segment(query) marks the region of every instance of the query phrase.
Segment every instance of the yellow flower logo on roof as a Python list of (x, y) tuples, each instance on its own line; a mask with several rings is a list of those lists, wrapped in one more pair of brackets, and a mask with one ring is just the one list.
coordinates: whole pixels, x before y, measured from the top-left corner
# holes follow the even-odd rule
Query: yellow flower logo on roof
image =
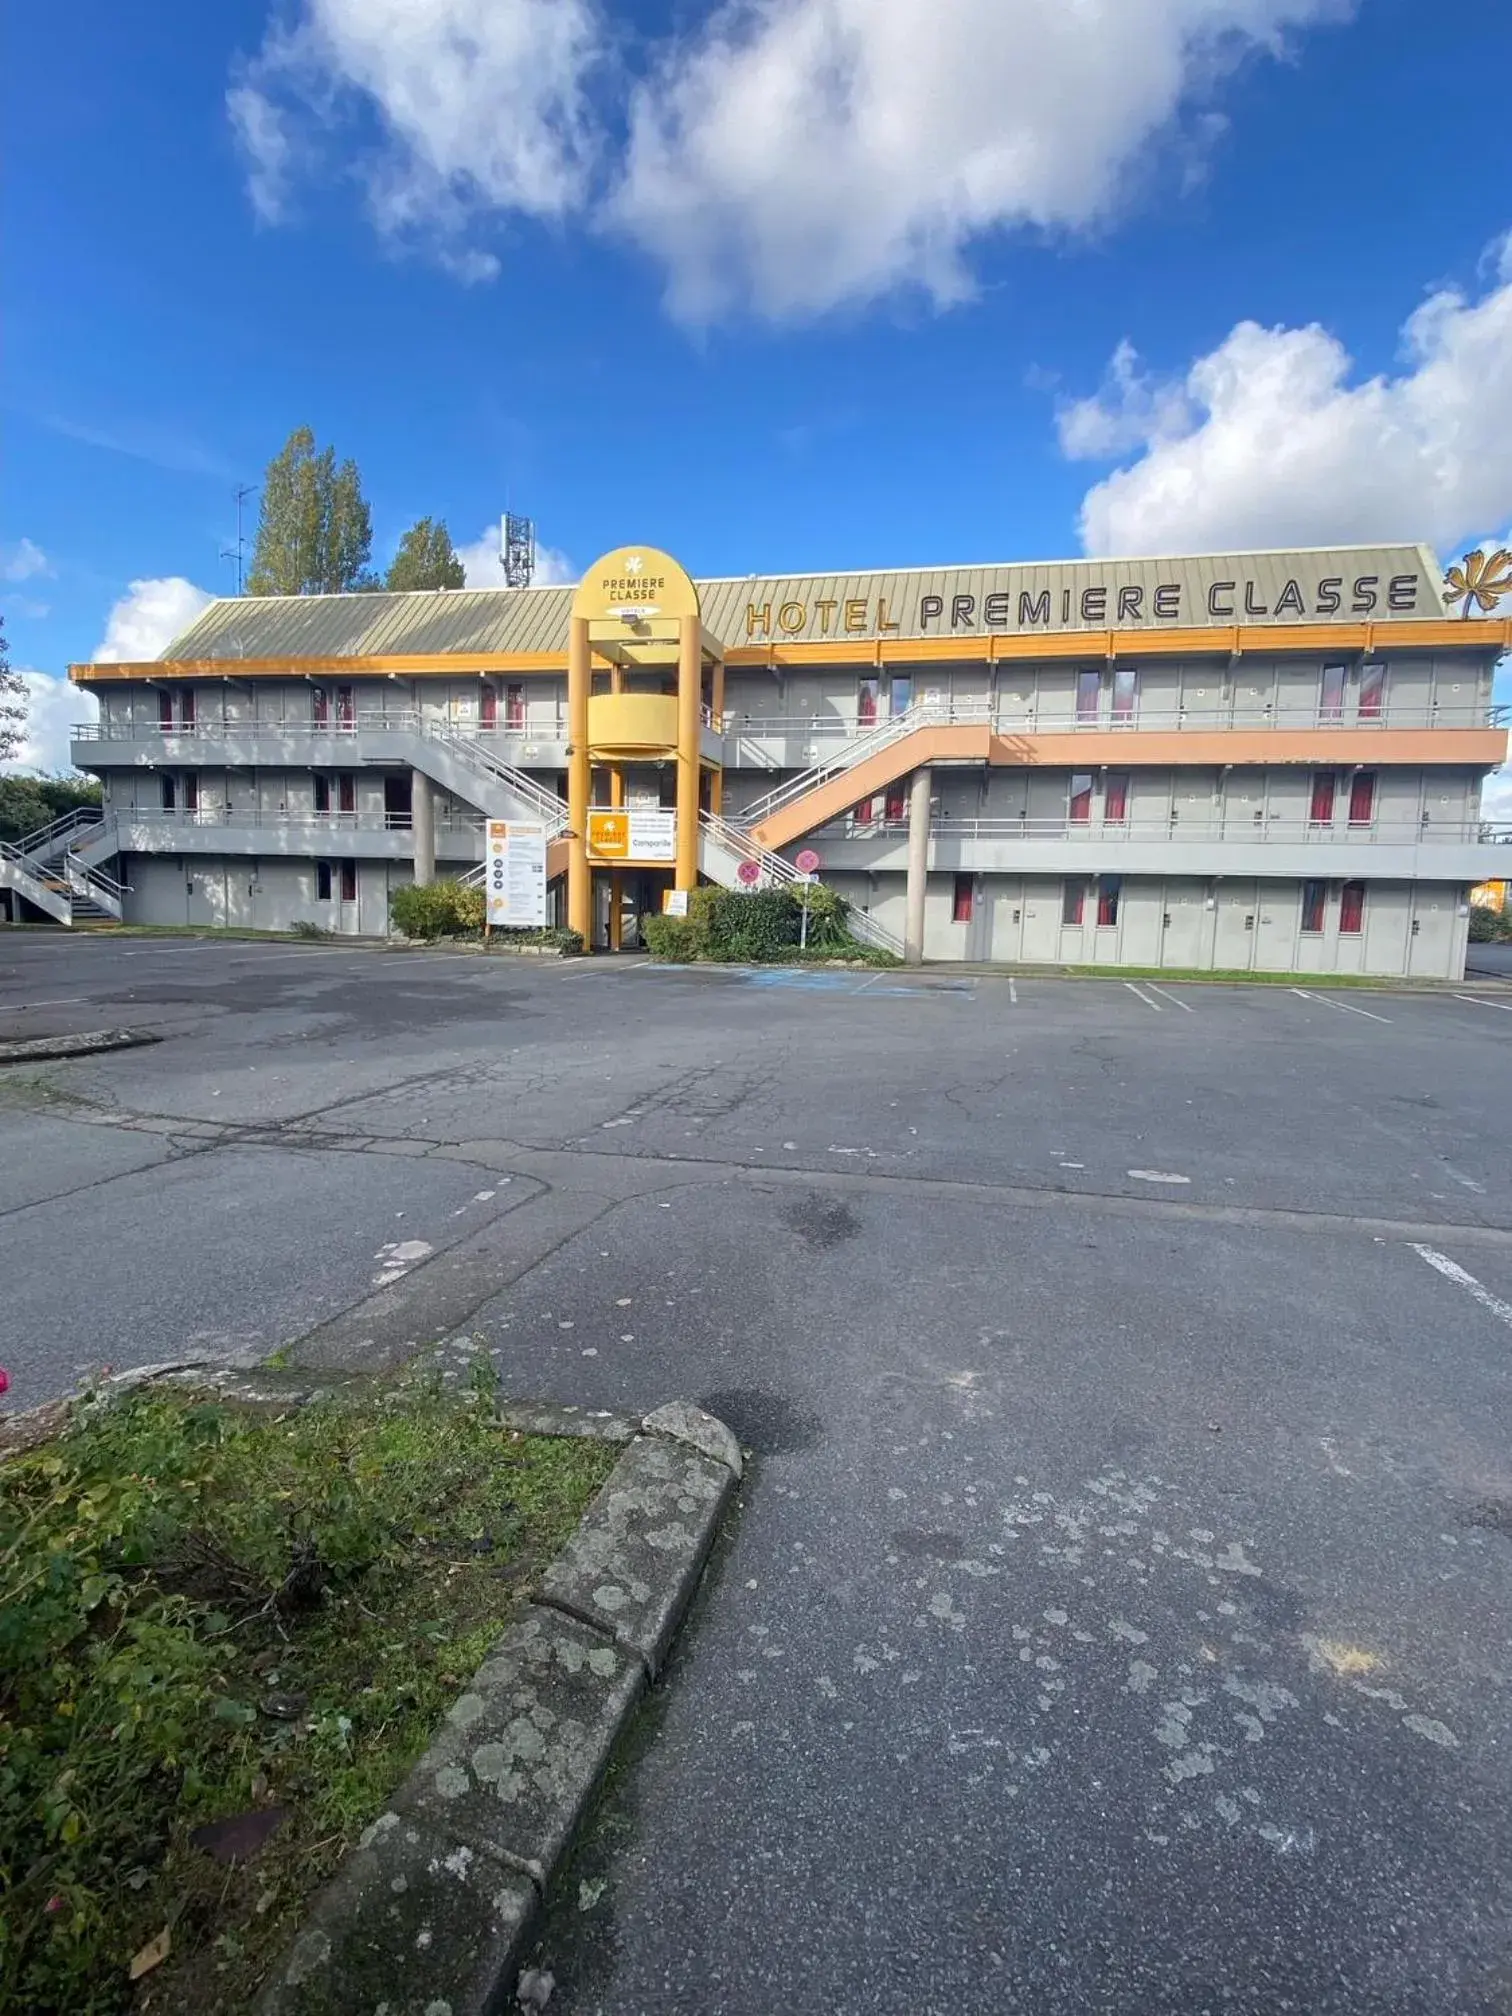
[(1490, 612), (1503, 597), (1512, 591), (1512, 551), (1500, 548), (1488, 557), (1482, 549), (1476, 549), (1465, 555), (1461, 564), (1448, 569), (1444, 600), (1448, 605), (1461, 604), (1461, 614), (1468, 619), (1474, 611)]

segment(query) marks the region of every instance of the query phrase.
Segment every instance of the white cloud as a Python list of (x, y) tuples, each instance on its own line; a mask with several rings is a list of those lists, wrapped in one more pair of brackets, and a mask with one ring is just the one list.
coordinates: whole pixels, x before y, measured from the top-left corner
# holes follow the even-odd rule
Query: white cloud
[[(464, 566), (467, 588), (504, 587), (501, 559), (499, 527), (495, 525), (484, 530), (475, 541), (455, 549)], [(545, 546), (537, 546), (534, 582), (536, 586), (573, 585), (579, 578), (579, 571), (564, 552)]]
[(0, 581), (20, 582), (36, 577), (49, 577), (56, 571), (45, 553), (29, 538), (24, 536), (12, 545), (0, 546)]
[(925, 10), (913, 0), (726, 0), (694, 41), (672, 45), (659, 70), (632, 94), (628, 166), (611, 208), (616, 221), (666, 263), (672, 312), (696, 322), (748, 305), (774, 319), (815, 313), (912, 285), (943, 304), (970, 292), (970, 243), (992, 229), (1077, 230), (1103, 223), (1127, 203), (1158, 139), (1179, 140), (1190, 162), (1213, 132), (1200, 103), (1249, 51), (1279, 52), (1285, 30), (1348, 14), (1347, 0), (1031, 0), (957, 0)]
[(111, 607), (103, 637), (92, 654), (93, 662), (139, 662), (153, 659), (215, 599), (207, 592), (182, 577), (132, 580), (127, 593)]
[(595, 140), (585, 85), (600, 56), (600, 29), (592, 0), (297, 0), (289, 24), (271, 26), (257, 55), (239, 65), (226, 103), (245, 160), (253, 206), (267, 222), (285, 216), (293, 180), (318, 162), (329, 142), (367, 126), (358, 167), (374, 221), (386, 236), (421, 247), (465, 281), (494, 277), (498, 261), (463, 242), (474, 217), (510, 212), (554, 220), (579, 208), (585, 200)]
[(1318, 325), (1266, 328), (1247, 320), (1169, 383), (1145, 376), (1127, 344), (1115, 353), (1104, 391), (1061, 411), (1060, 442), (1068, 456), (1104, 456), (1140, 449), (1137, 459), (1095, 484), (1082, 502), (1081, 531), (1084, 550), (1097, 553), (1173, 552), (1420, 539), (1447, 553), (1512, 513), (1512, 240), (1496, 246), (1486, 285), (1477, 299), (1446, 285), (1429, 294), (1403, 325), (1400, 369), (1360, 380), (1340, 339)]
[(1512, 768), (1505, 766), (1487, 776), (1483, 787), (1482, 818), (1493, 821), (1512, 827)]
[(1168, 144), (1182, 189), (1196, 181), (1226, 122), (1210, 105), (1219, 84), (1250, 53), (1283, 54), (1288, 31), (1349, 16), (1355, 0), (962, 0), (922, 11), (915, 0), (719, 0), (699, 26), (672, 34), (640, 80), (628, 82), (601, 0), (292, 0), (255, 55), (238, 65), (226, 100), (258, 214), (273, 222), (287, 215), (292, 187), (344, 146), (381, 232), (424, 253), (466, 283), (495, 277), (500, 261), (475, 235), (507, 217), (589, 218), (648, 249), (666, 267), (672, 311), (694, 322), (747, 307), (774, 318), (803, 317), (913, 286), (943, 304), (970, 292), (970, 245), (992, 229), (1078, 230), (1105, 222), (1136, 195), (1157, 142)]
[(33, 771), (51, 774), (71, 771), (70, 731), (74, 723), (92, 722), (98, 719), (98, 703), (87, 691), (73, 686), (66, 678), (55, 677), (30, 668), (18, 668), (28, 687), (28, 712), (24, 736), (16, 756), (2, 765), (6, 773)]

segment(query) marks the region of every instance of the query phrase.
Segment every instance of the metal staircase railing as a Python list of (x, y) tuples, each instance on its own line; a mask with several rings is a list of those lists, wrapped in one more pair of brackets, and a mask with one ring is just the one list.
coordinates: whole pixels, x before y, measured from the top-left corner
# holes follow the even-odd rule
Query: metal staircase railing
[(104, 810), (98, 806), (78, 806), (45, 825), (23, 835), (17, 846), (21, 857), (29, 861), (48, 861), (63, 854), (67, 843), (71, 842), (85, 829), (93, 830), (105, 824)]
[(778, 786), (741, 811), (741, 822), (750, 828), (761, 824), (776, 812), (806, 796), (835, 777), (840, 776), (923, 727), (959, 723), (991, 723), (992, 704), (985, 700), (978, 702), (920, 702), (844, 744), (826, 759)]
[(488, 749), (481, 739), (448, 722), (423, 722), (421, 733), (449, 748), (475, 771), (503, 786), (530, 808), (546, 827), (548, 839), (558, 837), (567, 826), (567, 809), (562, 800), (527, 773), (506, 762)]
[(80, 901), (85, 906), (86, 914), (90, 911), (122, 920), (125, 884), (84, 861), (70, 849), (64, 857), (64, 872), (76, 915)]

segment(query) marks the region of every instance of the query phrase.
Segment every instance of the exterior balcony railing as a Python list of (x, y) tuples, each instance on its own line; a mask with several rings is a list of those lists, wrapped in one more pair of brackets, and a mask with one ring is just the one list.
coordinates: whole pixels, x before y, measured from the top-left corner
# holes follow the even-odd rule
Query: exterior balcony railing
[(333, 709), (328, 719), (199, 719), (188, 724), (146, 721), (75, 724), (70, 733), (76, 759), (89, 768), (120, 762), (212, 765), (223, 746), (235, 762), (268, 765), (291, 762), (338, 766), (393, 756), (388, 749), (367, 750), (367, 743), (420, 734), (475, 740), (514, 766), (553, 769), (565, 768), (566, 727), (563, 721), (522, 724), (502, 720), (488, 725), (472, 715), (406, 708), (360, 709), (342, 713)]
[[(936, 871), (1064, 874), (1093, 872), (1202, 877), (1246, 875), (1292, 879), (1416, 879), (1470, 883), (1512, 875), (1512, 826), (1476, 820), (1394, 820), (1325, 824), (1271, 816), (1257, 826), (1251, 813), (1224, 818), (1131, 818), (1126, 820), (936, 817), (931, 824), (929, 864)], [(825, 870), (901, 871), (906, 865), (907, 820), (835, 821), (804, 838), (819, 853)]]
[[(119, 853), (237, 853), (297, 856), (355, 856), (407, 860), (412, 853), (411, 820), (409, 812), (332, 812), (288, 811), (220, 804), (204, 804), (190, 808), (106, 808)], [(437, 859), (474, 862), (482, 858), (485, 821), (480, 816), (438, 814), (435, 821)]]

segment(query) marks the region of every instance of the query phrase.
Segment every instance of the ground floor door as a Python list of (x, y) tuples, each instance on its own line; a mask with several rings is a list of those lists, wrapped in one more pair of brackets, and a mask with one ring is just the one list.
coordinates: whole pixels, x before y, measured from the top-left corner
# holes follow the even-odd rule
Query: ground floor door
[(186, 872), (186, 904), (187, 922), (192, 926), (223, 928), (228, 922), (226, 874), (222, 867), (195, 863)]
[[(1414, 888), (1408, 946), (1408, 971), (1412, 976), (1433, 977), (1459, 977), (1450, 973), (1451, 952), (1455, 935), (1458, 906), (1458, 889), (1448, 885), (1420, 885)], [(1371, 893), (1367, 884), (1366, 899), (1367, 918)]]
[(1215, 945), (1213, 967), (1221, 971), (1247, 971), (1253, 966), (1256, 918), (1256, 891), (1252, 883), (1223, 880), (1216, 885)]
[(993, 960), (1011, 963), (1018, 962), (1022, 957), (1024, 891), (1021, 879), (994, 877), (988, 883), (988, 944), (984, 956)]
[(384, 862), (358, 864), (358, 930), (362, 935), (385, 936), (389, 928), (388, 905), (388, 868)]
[(1296, 937), (1300, 899), (1300, 886), (1294, 883), (1261, 883), (1258, 888), (1254, 964), (1257, 969), (1267, 971), (1287, 971), (1296, 969)]
[(1205, 967), (1208, 963), (1205, 944), (1207, 920), (1205, 884), (1197, 880), (1169, 881), (1165, 882), (1161, 926), (1159, 962), (1164, 967), (1189, 968)]
[(1061, 955), (1061, 886), (1058, 880), (1026, 878), (1023, 885), (1021, 957), (1024, 962), (1055, 962)]

